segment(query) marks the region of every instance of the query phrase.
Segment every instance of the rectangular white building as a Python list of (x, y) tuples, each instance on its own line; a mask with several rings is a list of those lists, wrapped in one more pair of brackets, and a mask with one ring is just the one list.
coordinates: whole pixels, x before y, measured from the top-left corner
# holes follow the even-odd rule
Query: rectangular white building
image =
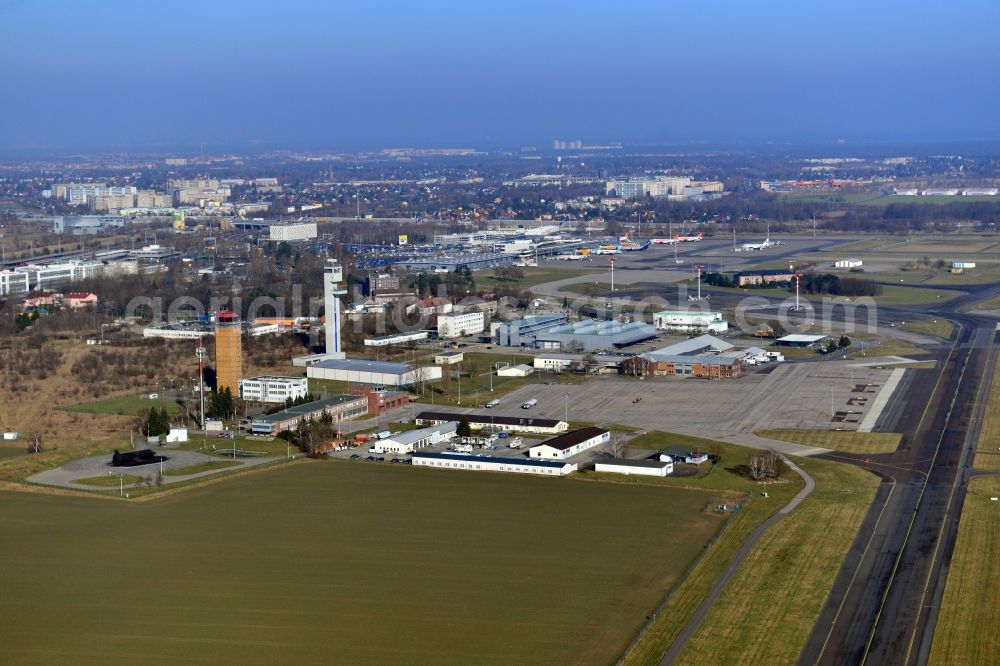
[(269, 240), (277, 242), (285, 242), (311, 240), (317, 238), (318, 234), (317, 225), (315, 222), (293, 222), (295, 223), (277, 224), (269, 226)]
[(413, 465), (443, 469), (457, 469), (471, 471), (487, 471), (530, 474), (548, 476), (565, 476), (577, 470), (577, 465), (573, 463), (554, 461), (499, 457), (450, 453), (414, 452), (412, 460)]
[(616, 459), (609, 460), (595, 463), (595, 471), (628, 475), (665, 477), (673, 472), (673, 461)]
[(690, 332), (706, 332), (718, 333), (725, 332), (728, 328), (728, 323), (724, 320), (721, 312), (715, 312), (680, 310), (678, 311), (660, 311), (653, 314), (653, 322), (656, 328), (663, 330)]
[(863, 264), (863, 260), (856, 258), (850, 258), (846, 259), (838, 260), (834, 263), (834, 268), (843, 268), (848, 269), (861, 267)]
[(601, 428), (592, 426), (568, 432), (552, 438), (530, 448), (529, 453), (529, 458), (564, 460), (599, 445), (610, 441), (610, 432)]
[(476, 334), (485, 330), (485, 314), (481, 311), (473, 311), (475, 312), (455, 313), (438, 316), (438, 336), (444, 338), (453, 338)]
[(434, 354), (434, 363), (438, 365), (448, 365), (460, 363), (464, 360), (464, 352), (456, 351), (445, 351)]
[(244, 400), (271, 403), (285, 403), (288, 399), (295, 400), (301, 398), (305, 398), (308, 393), (308, 377), (259, 376), (254, 378), (243, 379), (239, 380), (239, 397)]
[(536, 355), (533, 360), (533, 367), (538, 370), (561, 372), (568, 369), (575, 363), (583, 362), (584, 356), (575, 354), (549, 353)]
[(326, 359), (307, 366), (307, 374), (309, 378), (334, 380), (388, 386), (412, 386), (423, 382), (439, 380), (442, 376), (442, 369), (437, 366), (424, 366), (418, 367), (407, 364), (349, 359)]
[(29, 290), (29, 277), (27, 273), (5, 270), (0, 271), (0, 296), (23, 294)]
[(372, 447), (373, 452), (379, 454), (407, 454), (439, 443), (451, 441), (456, 435), (458, 422), (447, 422), (432, 427), (416, 430), (400, 432), (375, 442)]

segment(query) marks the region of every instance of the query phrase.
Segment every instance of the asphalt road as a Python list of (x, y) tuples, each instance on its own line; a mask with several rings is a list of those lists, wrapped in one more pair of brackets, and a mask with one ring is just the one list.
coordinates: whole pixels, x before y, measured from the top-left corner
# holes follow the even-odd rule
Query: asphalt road
[(903, 444), (894, 454), (860, 456), (836, 453), (822, 456), (858, 465), (880, 475), (884, 481), (838, 575), (799, 664), (925, 664), (936, 620), (937, 604), (943, 590), (968, 477), (968, 459), (976, 444), (994, 359), (995, 320), (950, 314), (963, 325), (952, 348), (942, 357), (941, 372), (921, 369), (925, 381), (915, 380), (902, 414)]

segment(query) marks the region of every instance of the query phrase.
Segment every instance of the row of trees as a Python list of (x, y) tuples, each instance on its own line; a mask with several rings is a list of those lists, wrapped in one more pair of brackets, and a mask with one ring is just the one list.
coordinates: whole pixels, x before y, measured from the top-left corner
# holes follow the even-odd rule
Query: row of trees
[(873, 281), (856, 278), (842, 277), (834, 274), (809, 272), (804, 274), (799, 282), (802, 293), (813, 294), (823, 294), (854, 297), (863, 296), (878, 296), (881, 292), (881, 285)]
[(169, 433), (171, 425), (169, 415), (164, 407), (157, 408), (153, 407), (145, 413), (141, 420), (142, 421), (140, 430), (144, 436), (153, 437), (165, 435)]

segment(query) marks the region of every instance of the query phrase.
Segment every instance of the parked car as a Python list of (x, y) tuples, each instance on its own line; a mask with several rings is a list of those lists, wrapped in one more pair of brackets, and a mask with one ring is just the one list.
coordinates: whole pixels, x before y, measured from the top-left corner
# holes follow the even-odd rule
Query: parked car
[(350, 456), (350, 459), (355, 460), (359, 459), (362, 457), (358, 454), (354, 454)]

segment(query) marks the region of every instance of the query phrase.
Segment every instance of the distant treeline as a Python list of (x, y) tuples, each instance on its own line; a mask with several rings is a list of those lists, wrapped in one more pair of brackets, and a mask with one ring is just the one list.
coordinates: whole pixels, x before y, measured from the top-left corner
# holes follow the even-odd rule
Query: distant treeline
[[(820, 294), (855, 297), (862, 296), (876, 296), (881, 294), (881, 284), (869, 280), (839, 276), (834, 274), (809, 272), (802, 275), (800, 282), (800, 289), (802, 293), (813, 294)], [(794, 282), (790, 289), (794, 291)]]

